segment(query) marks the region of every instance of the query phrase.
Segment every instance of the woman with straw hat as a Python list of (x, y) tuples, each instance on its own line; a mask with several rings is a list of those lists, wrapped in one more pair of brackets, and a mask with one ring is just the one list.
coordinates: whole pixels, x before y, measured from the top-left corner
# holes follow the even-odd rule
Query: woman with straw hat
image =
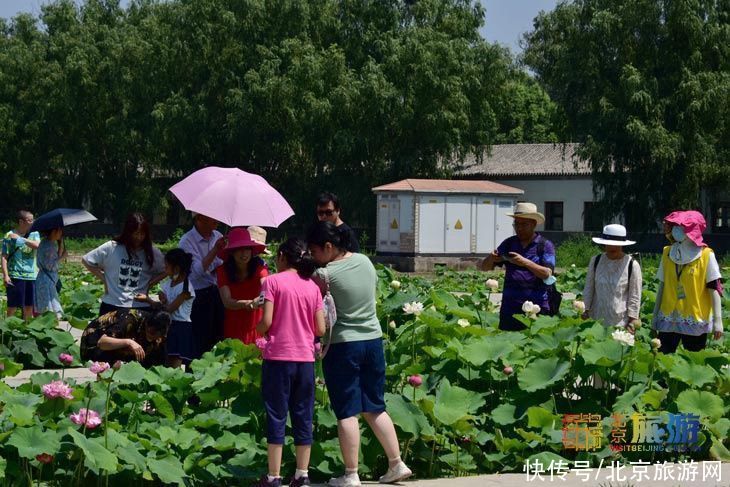
[(586, 281), (583, 293), (583, 298), (585, 306), (584, 317), (599, 320), (606, 326), (617, 326), (624, 327), (633, 334), (639, 323), (639, 317), (642, 283), (642, 275), (639, 263), (624, 252), (624, 247), (635, 244), (635, 242), (627, 239), (627, 232), (624, 226), (617, 224), (604, 225), (602, 236), (592, 238), (594, 243), (604, 246), (604, 252), (591, 258), (587, 271)]

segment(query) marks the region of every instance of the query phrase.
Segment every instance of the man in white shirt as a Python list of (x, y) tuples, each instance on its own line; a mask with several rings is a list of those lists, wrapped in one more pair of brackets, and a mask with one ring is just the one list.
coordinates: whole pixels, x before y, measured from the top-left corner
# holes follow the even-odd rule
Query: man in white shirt
[(193, 342), (192, 359), (201, 357), (203, 353), (212, 349), (215, 344), (223, 337), (223, 322), (224, 310), (217, 285), (216, 270), (224, 261), (218, 257), (218, 253), (225, 247), (226, 241), (222, 234), (216, 230), (219, 222), (207, 216), (193, 213), (194, 227), (182, 236), (179, 247), (191, 254), (193, 259), (189, 281), (196, 294), (191, 313)]

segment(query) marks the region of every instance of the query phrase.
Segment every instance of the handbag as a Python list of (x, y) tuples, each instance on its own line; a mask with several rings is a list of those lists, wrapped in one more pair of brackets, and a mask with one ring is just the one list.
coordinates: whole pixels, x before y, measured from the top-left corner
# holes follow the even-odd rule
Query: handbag
[(323, 275), (325, 283), (325, 293), (323, 297), (323, 306), (325, 323), (326, 327), (325, 336), (327, 337), (326, 341), (322, 344), (319, 354), (319, 358), (323, 359), (326, 355), (330, 347), (332, 336), (332, 331), (337, 319), (337, 315), (335, 302), (330, 290), (330, 284), (328, 272), (325, 267), (323, 270)]

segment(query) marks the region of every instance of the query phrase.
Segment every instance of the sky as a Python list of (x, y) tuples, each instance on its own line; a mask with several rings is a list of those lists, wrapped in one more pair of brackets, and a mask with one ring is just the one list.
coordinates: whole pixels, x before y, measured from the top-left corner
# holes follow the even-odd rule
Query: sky
[[(531, 29), (534, 17), (542, 10), (550, 10), (557, 4), (559, 0), (481, 0), (486, 9), (486, 25), (482, 28), (481, 33), (487, 40), (499, 43), (508, 47), (515, 53), (520, 53), (519, 41), (523, 33)], [(46, 1), (42, 0), (0, 0), (0, 17), (9, 18), (21, 12), (40, 13), (40, 6)], [(130, 0), (121, 0), (122, 5), (128, 4)]]

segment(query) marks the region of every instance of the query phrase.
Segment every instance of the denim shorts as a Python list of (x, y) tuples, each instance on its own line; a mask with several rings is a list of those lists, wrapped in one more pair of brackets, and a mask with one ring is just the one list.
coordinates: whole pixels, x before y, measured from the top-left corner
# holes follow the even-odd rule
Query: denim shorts
[(11, 308), (15, 308), (30, 307), (34, 306), (34, 292), (35, 280), (26, 280), (14, 278), (11, 278), (12, 286), (7, 286), (7, 306)]
[(331, 403), (336, 417), (340, 420), (359, 415), (364, 412), (371, 413), (385, 412), (384, 390), (385, 386), (385, 362), (382, 338), (369, 340), (338, 343), (331, 345), (328, 352), (323, 361), (323, 371)]

